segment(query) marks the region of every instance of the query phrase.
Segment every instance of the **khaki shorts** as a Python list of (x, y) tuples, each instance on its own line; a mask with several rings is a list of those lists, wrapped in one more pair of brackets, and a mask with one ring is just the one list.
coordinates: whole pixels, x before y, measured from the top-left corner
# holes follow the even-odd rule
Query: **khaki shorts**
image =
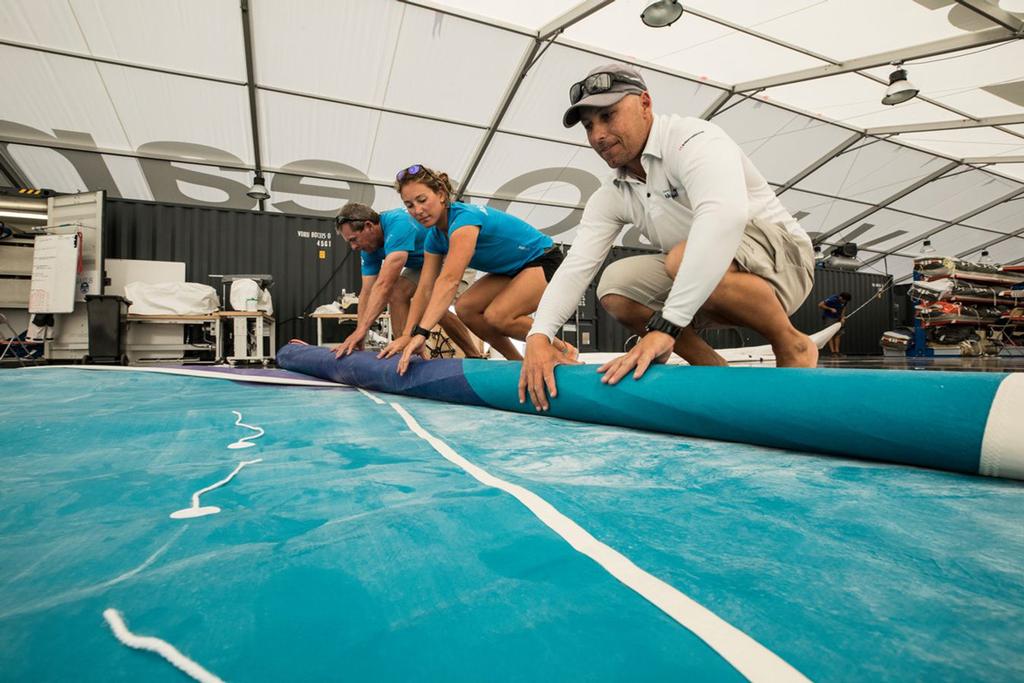
[[(467, 268), (464, 273), (456, 292), (456, 299), (464, 293), (476, 279), (477, 275), (477, 270)], [(413, 269), (406, 267), (401, 271), (400, 276), (410, 281), (418, 287), (421, 270), (417, 269)]]
[[(755, 219), (747, 225), (734, 260), (740, 270), (760, 276), (771, 284), (787, 315), (792, 315), (805, 300), (813, 285), (814, 253), (809, 243), (795, 240), (784, 226)], [(598, 299), (607, 294), (620, 294), (655, 311), (662, 309), (673, 283), (665, 269), (666, 254), (658, 253), (625, 258), (614, 262), (605, 269), (597, 290)], [(692, 326), (698, 330), (720, 325), (698, 311)]]

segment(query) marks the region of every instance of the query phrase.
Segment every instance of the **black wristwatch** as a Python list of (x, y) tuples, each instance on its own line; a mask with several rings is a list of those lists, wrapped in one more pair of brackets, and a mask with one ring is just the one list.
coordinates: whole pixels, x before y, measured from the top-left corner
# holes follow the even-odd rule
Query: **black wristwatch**
[(663, 318), (661, 312), (655, 312), (648, 320), (645, 326), (646, 332), (655, 331), (663, 332), (677, 339), (685, 327), (678, 326)]
[(419, 325), (417, 325), (412, 329), (411, 336), (422, 336), (426, 339), (429, 339), (431, 331), (424, 328)]

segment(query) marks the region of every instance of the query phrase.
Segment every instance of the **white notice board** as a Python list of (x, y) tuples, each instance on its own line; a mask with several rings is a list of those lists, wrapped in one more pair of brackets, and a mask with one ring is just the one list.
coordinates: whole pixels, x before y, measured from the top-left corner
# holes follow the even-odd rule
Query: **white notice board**
[(34, 242), (34, 251), (29, 303), (29, 313), (71, 313), (74, 309), (77, 277), (79, 268), (82, 237), (81, 232), (70, 235), (49, 235), (37, 237)]

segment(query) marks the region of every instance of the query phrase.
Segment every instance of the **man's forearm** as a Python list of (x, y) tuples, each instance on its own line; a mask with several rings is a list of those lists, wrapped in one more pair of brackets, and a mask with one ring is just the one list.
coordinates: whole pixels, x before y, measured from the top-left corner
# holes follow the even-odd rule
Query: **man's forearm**
[(357, 322), (357, 329), (365, 334), (382, 313), (387, 304), (394, 285), (394, 280), (386, 281), (382, 279), (376, 282), (370, 294), (369, 300), (364, 308), (361, 300), (360, 302), (359, 315)]

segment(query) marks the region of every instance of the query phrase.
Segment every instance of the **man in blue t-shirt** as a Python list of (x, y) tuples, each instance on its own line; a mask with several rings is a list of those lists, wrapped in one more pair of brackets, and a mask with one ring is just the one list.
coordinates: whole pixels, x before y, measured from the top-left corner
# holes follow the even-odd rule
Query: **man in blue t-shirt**
[[(366, 335), (387, 305), (390, 309), (392, 330), (403, 330), (408, 314), (410, 300), (415, 291), (423, 261), (423, 249), (427, 231), (400, 208), (378, 213), (365, 204), (350, 202), (343, 207), (336, 218), (336, 230), (352, 249), (360, 252), (362, 281), (359, 297), (357, 328), (341, 343), (333, 348), (335, 355), (340, 357), (362, 348)], [(441, 322), (441, 326), (468, 357), (478, 356), (479, 352), (468, 329), (450, 312)]]
[[(828, 325), (838, 322), (842, 325), (845, 325), (845, 309), (852, 297), (849, 293), (845, 292), (829, 296), (818, 304), (819, 309), (823, 310), (822, 315), (823, 321)], [(828, 340), (828, 347), (832, 356), (840, 356), (840, 339), (843, 332), (842, 326), (839, 331)]]

